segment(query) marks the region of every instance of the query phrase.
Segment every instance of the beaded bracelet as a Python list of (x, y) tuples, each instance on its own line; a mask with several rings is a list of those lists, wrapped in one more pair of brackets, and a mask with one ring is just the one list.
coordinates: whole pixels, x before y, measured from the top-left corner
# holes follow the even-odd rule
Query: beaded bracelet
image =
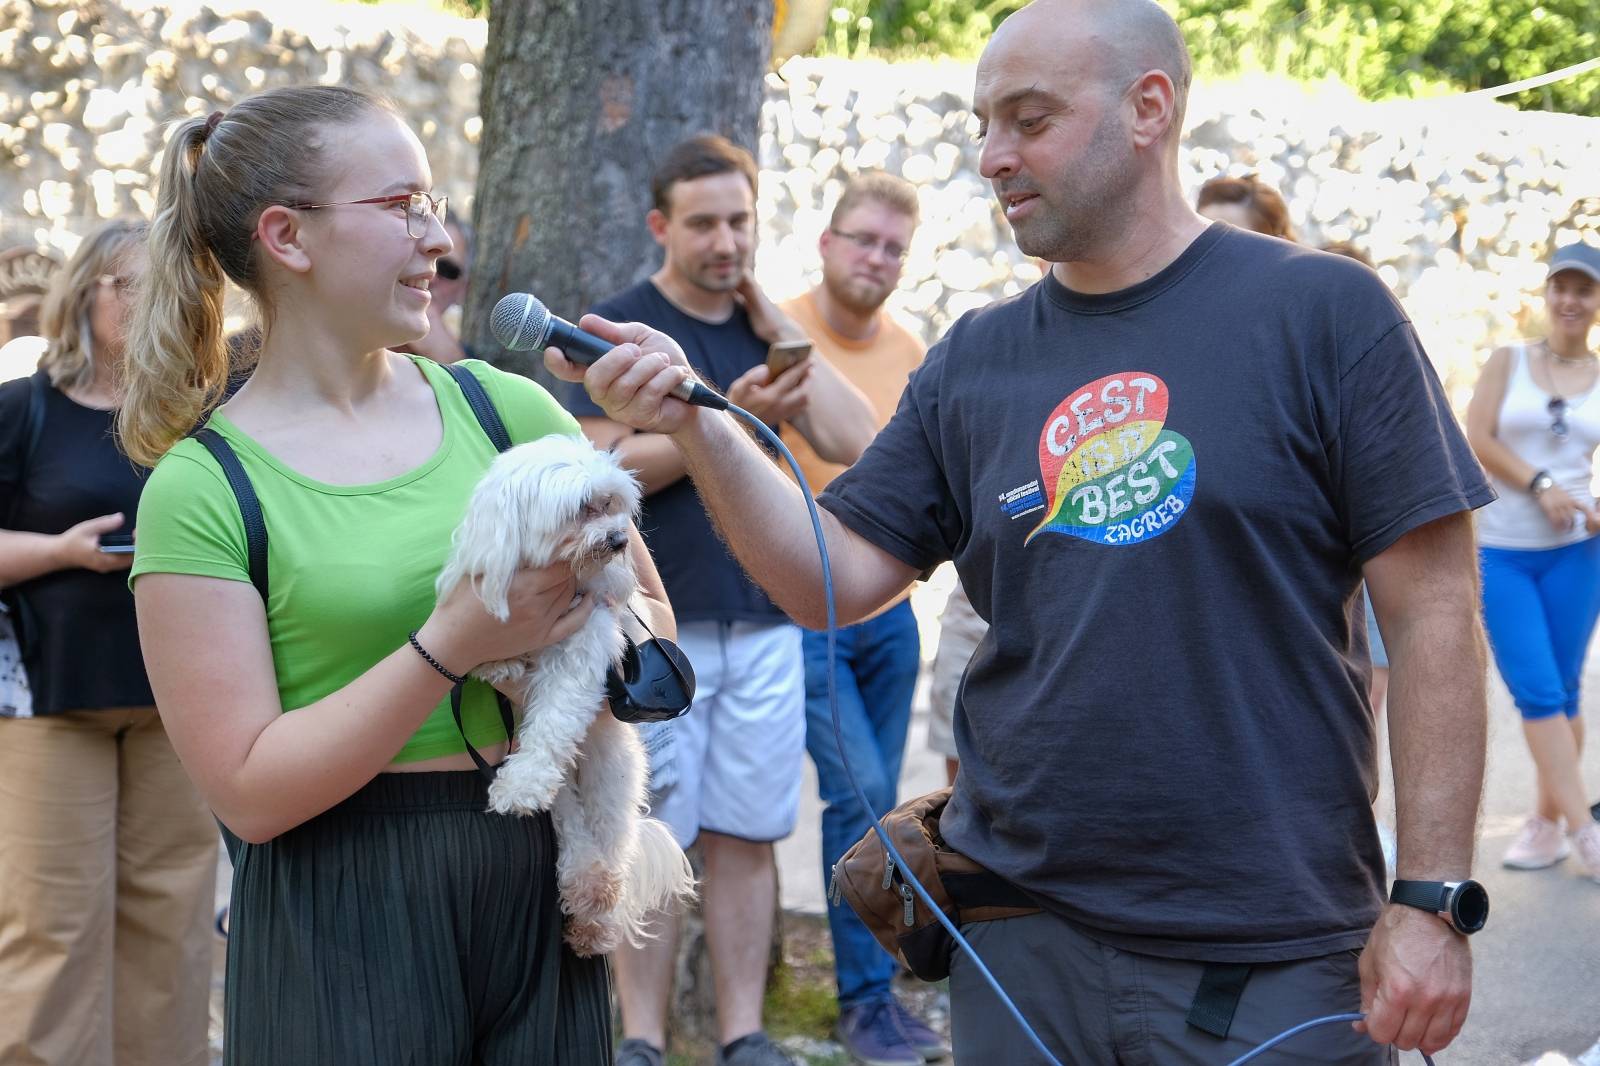
[(417, 631), (413, 630), (409, 635), (409, 643), (436, 671), (454, 684), (458, 685), (463, 684), (466, 678), (453, 673), (436, 660), (419, 642), (417, 638)]

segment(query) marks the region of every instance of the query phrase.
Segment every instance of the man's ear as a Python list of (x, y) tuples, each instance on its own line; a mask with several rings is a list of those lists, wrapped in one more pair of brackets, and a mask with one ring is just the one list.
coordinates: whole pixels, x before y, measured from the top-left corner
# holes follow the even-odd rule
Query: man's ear
[(819, 255), (825, 259), (827, 256), (833, 234), (830, 226), (825, 226), (822, 231), (819, 237), (818, 244)]
[(1130, 94), (1133, 111), (1132, 131), (1135, 147), (1148, 148), (1162, 141), (1176, 117), (1176, 91), (1170, 77), (1162, 70), (1150, 70), (1140, 77), (1131, 88)]
[(262, 211), (256, 227), (256, 237), (268, 256), (293, 272), (306, 273), (311, 267), (311, 259), (304, 245), (301, 229), (302, 216), (293, 209), (280, 205), (270, 205)]
[(666, 234), (669, 223), (668, 216), (658, 209), (652, 209), (647, 215), (646, 221), (651, 234), (658, 244), (665, 246), (666, 242)]

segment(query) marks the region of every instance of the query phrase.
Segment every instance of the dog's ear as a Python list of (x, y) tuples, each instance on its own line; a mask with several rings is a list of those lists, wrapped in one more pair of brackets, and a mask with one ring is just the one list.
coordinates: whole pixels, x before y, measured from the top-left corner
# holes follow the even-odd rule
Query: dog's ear
[(463, 520), (454, 533), (453, 540), (461, 571), (472, 577), (475, 589), (488, 611), (503, 622), (509, 617), (509, 586), (522, 561), (523, 539), (517, 504), (516, 477), (496, 463), (474, 491)]

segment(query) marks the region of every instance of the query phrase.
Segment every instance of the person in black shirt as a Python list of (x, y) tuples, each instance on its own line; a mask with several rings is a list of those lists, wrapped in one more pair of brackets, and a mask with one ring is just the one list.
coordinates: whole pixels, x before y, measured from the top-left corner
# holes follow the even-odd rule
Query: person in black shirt
[[(694, 663), (699, 687), (690, 713), (668, 724), (674, 784), (657, 797), (653, 809), (686, 847), (698, 838), (706, 858), (704, 906), (720, 1027), (718, 1066), (767, 1066), (792, 1062), (761, 1032), (761, 1010), (776, 885), (771, 845), (791, 833), (797, 816), (805, 737), (804, 672), (800, 633), (734, 561), (715, 534), (673, 443), (659, 433), (638, 432), (612, 421), (579, 389), (572, 389), (566, 403), (589, 436), (602, 447), (615, 446), (624, 465), (636, 471), (646, 494), (638, 521), (678, 620), (678, 641)], [(822, 360), (809, 359), (771, 381), (765, 363), (771, 343), (806, 340), (804, 332), (755, 285), (750, 259), (754, 234), (756, 166), (748, 153), (719, 137), (701, 135), (672, 148), (654, 174), (648, 225), (665, 252), (663, 266), (649, 278), (600, 303), (594, 311), (608, 318), (646, 322), (681, 339), (695, 366), (733, 401), (772, 425), (790, 421), (828, 460), (848, 464), (870, 441), (876, 422), (865, 397)], [(613, 958), (626, 1038), (618, 1051), (617, 1066), (661, 1066), (676, 936), (676, 918), (664, 916), (655, 923), (661, 937), (638, 948), (622, 947)]]
[[(1445, 922), (1433, 904), (1470, 875), (1485, 756), (1486, 668), (1470, 511), (1494, 498), (1403, 310), (1378, 278), (1355, 262), (1199, 218), (1179, 182), (1179, 140), (1191, 66), (1179, 29), (1154, 0), (1038, 0), (1001, 23), (977, 67), (974, 110), (984, 139), (980, 162), (1023, 251), (1054, 264), (1032, 289), (962, 317), (912, 376), (896, 415), (863, 456), (820, 496), (841, 623), (863, 618), (947, 558), (989, 629), (967, 669), (954, 724), (961, 767), (939, 829), (943, 842), (1024, 890), (1041, 912), (968, 926), (975, 947), (1060, 1061), (1228, 1062), (1303, 1020), (1360, 1009), (1365, 1020), (1298, 1036), (1291, 1054), (1347, 1066), (1393, 1062), (1388, 1044), (1435, 1053), (1459, 1033), (1471, 998), (1469, 931), (1482, 926), (1482, 887), (1464, 886), (1476, 907)], [(824, 621), (820, 565), (802, 500), (733, 419), (669, 396), (690, 371), (670, 336), (590, 316), (581, 325), (619, 346), (585, 370), (548, 351), (551, 372), (578, 381), (612, 419), (669, 436), (736, 556), (778, 605), (806, 626)], [(1400, 896), (1385, 906), (1383, 863), (1370, 805), (1378, 777), (1357, 586), (1364, 577), (1388, 641), (1393, 683), (1389, 718), (1397, 794)], [(957, 1063), (1037, 1061), (963, 950), (951, 962), (952, 1035)]]
[[(120, 453), (112, 433), (119, 367), (131, 294), (146, 266), (144, 224), (116, 222), (88, 235), (46, 299), (43, 328), (49, 343), (36, 377), (0, 385), (0, 586), (21, 622), (23, 661), (32, 689), (32, 717), (0, 719), (0, 965), (7, 1005), (0, 1013), (0, 1060), (56, 1064), (117, 1063), (203, 1064), (207, 1057), (210, 977), (210, 911), (217, 861), (217, 829), (169, 743), (146, 677), (126, 573), (133, 555), (104, 551), (101, 539), (130, 536), (145, 473)], [(30, 393), (44, 388), (43, 420), (29, 425)]]

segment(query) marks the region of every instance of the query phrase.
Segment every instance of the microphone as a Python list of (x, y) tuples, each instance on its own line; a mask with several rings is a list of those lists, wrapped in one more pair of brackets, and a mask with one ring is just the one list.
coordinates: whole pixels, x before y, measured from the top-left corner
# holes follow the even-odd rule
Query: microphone
[[(511, 293), (499, 300), (492, 311), (491, 332), (505, 348), (515, 351), (541, 350), (548, 347), (559, 348), (571, 362), (588, 366), (612, 350), (614, 345), (552, 314), (540, 300), (528, 293)], [(688, 403), (717, 410), (727, 410), (729, 401), (697, 382), (685, 379), (671, 390), (671, 394)]]

